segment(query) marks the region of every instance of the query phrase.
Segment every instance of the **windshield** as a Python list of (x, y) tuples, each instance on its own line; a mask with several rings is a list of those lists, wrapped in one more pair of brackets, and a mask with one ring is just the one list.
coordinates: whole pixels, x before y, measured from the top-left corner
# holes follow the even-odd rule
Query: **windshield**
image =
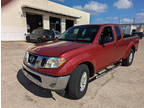
[(43, 34), (44, 31), (41, 29), (36, 29), (32, 31), (32, 34)]
[(85, 26), (79, 26), (73, 27), (69, 29), (64, 33), (60, 36), (58, 40), (72, 41), (87, 42), (89, 43), (93, 41), (100, 27), (99, 25), (88, 25), (90, 26), (87, 25)]

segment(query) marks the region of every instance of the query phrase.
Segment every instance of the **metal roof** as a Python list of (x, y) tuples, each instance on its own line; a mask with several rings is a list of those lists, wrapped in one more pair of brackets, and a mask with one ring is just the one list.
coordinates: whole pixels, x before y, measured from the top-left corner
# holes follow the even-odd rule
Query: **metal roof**
[(69, 17), (77, 19), (81, 18), (79, 17), (73, 16), (61, 13), (59, 13), (47, 10), (37, 8), (28, 6), (27, 5), (23, 5), (22, 8), (23, 9), (30, 9), (44, 12), (53, 14), (58, 15)]

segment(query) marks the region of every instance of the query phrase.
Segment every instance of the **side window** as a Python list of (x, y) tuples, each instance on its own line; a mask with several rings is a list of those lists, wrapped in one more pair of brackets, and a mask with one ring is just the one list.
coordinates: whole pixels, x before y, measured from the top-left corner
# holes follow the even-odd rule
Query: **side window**
[(45, 30), (45, 34), (49, 36), (49, 35), (54, 36), (54, 35), (53, 31), (49, 30)]
[(121, 34), (120, 30), (118, 26), (116, 26), (114, 27), (116, 32), (117, 40), (120, 40), (121, 38)]
[(114, 40), (114, 38), (112, 28), (111, 26), (107, 26), (109, 27), (104, 27), (100, 35), (99, 41), (101, 45), (102, 42), (103, 44), (113, 42)]

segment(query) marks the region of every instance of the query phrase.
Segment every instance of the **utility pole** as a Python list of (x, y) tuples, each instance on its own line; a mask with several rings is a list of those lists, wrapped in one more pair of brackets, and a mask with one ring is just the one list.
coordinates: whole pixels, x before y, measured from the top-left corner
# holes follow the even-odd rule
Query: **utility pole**
[(135, 18), (133, 18), (133, 24), (135, 24)]

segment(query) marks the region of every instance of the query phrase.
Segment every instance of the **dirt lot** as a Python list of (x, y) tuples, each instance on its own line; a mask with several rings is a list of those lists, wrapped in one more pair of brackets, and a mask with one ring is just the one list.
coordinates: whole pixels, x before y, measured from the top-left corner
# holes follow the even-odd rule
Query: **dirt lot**
[(134, 63), (129, 67), (124, 67), (120, 66), (110, 72), (104, 76), (100, 78), (89, 83), (89, 87), (87, 93), (82, 99), (76, 100), (72, 100), (68, 98), (61, 96), (54, 92), (48, 91), (50, 90), (43, 89), (35, 85), (25, 78), (23, 74), (22, 75), (21, 66), (22, 62), (24, 53), (27, 47), (30, 46), (30, 43), (20, 42), (2, 42), (2, 108), (73, 108), (71, 107), (80, 108), (134, 108), (144, 108), (144, 39), (140, 41), (139, 49), (137, 53), (135, 54)]

